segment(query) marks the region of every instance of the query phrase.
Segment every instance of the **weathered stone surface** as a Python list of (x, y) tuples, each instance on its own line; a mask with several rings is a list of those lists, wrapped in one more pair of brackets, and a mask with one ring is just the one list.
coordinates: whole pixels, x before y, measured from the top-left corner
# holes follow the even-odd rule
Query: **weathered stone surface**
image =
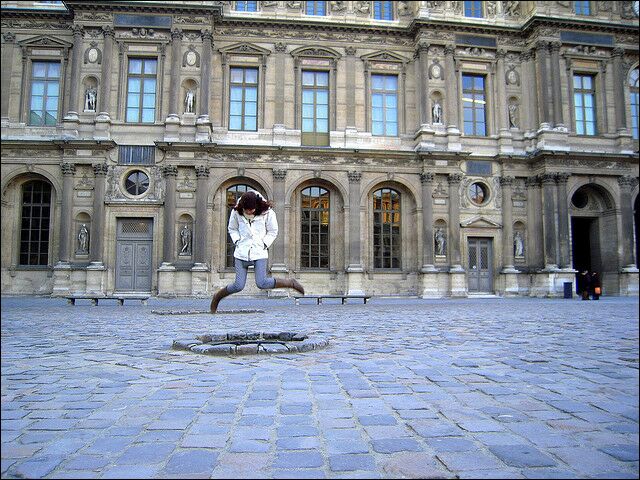
[(454, 474), (448, 472), (440, 466), (435, 457), (426, 453), (418, 452), (404, 452), (393, 456), (383, 464), (383, 469), (389, 478), (423, 478), (427, 479), (436, 478), (457, 478)]

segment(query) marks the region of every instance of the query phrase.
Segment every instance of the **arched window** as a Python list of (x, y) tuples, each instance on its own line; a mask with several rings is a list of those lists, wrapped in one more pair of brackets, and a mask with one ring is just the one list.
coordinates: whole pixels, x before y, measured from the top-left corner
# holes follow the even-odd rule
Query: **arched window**
[(633, 139), (638, 140), (639, 138), (639, 69), (635, 68), (631, 73), (629, 78), (630, 96), (631, 111), (632, 127), (632, 133)]
[(229, 187), (226, 191), (226, 195), (227, 213), (225, 225), (226, 239), (227, 237), (226, 246), (226, 257), (225, 266), (229, 268), (234, 268), (234, 246), (230, 236), (228, 233), (228, 222), (232, 210), (243, 193), (247, 192), (248, 190), (252, 190), (251, 186), (244, 184), (239, 184)]
[(50, 218), (51, 212), (51, 184), (37, 179), (24, 184), (22, 188), (22, 205), (20, 239), (20, 250), (19, 265), (32, 266), (48, 266)]
[(390, 188), (383, 188), (374, 192), (373, 197), (373, 238), (374, 260), (374, 268), (401, 268), (401, 235), (400, 228), (401, 214), (400, 193)]
[(329, 268), (329, 241), (330, 195), (329, 191), (321, 187), (314, 186), (303, 189), (301, 193), (301, 267), (306, 268), (320, 268), (325, 269)]

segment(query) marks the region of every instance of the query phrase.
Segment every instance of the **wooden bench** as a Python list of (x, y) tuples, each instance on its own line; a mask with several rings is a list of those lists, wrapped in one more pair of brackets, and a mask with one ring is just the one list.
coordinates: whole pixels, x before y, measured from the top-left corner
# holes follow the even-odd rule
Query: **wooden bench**
[(124, 305), (124, 300), (140, 300), (143, 305), (147, 305), (147, 300), (150, 295), (139, 295), (135, 296), (131, 295), (113, 295), (109, 296), (87, 295), (69, 295), (65, 297), (68, 304), (75, 305), (76, 300), (86, 299), (91, 300), (92, 305), (98, 305), (98, 300), (117, 300), (120, 306)]
[(341, 302), (344, 306), (346, 299), (362, 299), (365, 305), (371, 297), (366, 295), (347, 295), (349, 294), (341, 295), (327, 295), (314, 295), (294, 296), (296, 306), (299, 305), (301, 299), (317, 299), (317, 305), (322, 304), (322, 300), (326, 298), (333, 299), (341, 299)]

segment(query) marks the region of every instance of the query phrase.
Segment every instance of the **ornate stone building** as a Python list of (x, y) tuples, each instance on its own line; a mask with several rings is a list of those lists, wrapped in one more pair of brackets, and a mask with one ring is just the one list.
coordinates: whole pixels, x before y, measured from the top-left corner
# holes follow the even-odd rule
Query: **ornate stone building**
[[(255, 189), (274, 202), (281, 233), (270, 251), (270, 267), (275, 276), (296, 276), (311, 293), (363, 292), (374, 295), (467, 296), (478, 294), (558, 296), (583, 268), (600, 271), (605, 295), (638, 294), (638, 2), (487, 1), (285, 1), (111, 2), (70, 0), (63, 2), (2, 1), (2, 234), (2, 292), (8, 294), (147, 292), (164, 296), (208, 294), (232, 281), (231, 248), (226, 231), (229, 207), (244, 190)], [(261, 293), (253, 286), (244, 293)]]

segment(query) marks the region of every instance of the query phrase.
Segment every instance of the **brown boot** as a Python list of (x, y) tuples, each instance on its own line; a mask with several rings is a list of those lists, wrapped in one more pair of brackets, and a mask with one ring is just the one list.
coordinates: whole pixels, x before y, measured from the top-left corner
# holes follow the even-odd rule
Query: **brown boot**
[(216, 313), (220, 300), (231, 294), (227, 291), (226, 287), (224, 287), (217, 291), (213, 297), (210, 305), (210, 309), (211, 313)]
[(302, 285), (295, 279), (275, 279), (275, 288), (292, 288), (299, 292), (300, 294), (304, 295), (304, 289)]

